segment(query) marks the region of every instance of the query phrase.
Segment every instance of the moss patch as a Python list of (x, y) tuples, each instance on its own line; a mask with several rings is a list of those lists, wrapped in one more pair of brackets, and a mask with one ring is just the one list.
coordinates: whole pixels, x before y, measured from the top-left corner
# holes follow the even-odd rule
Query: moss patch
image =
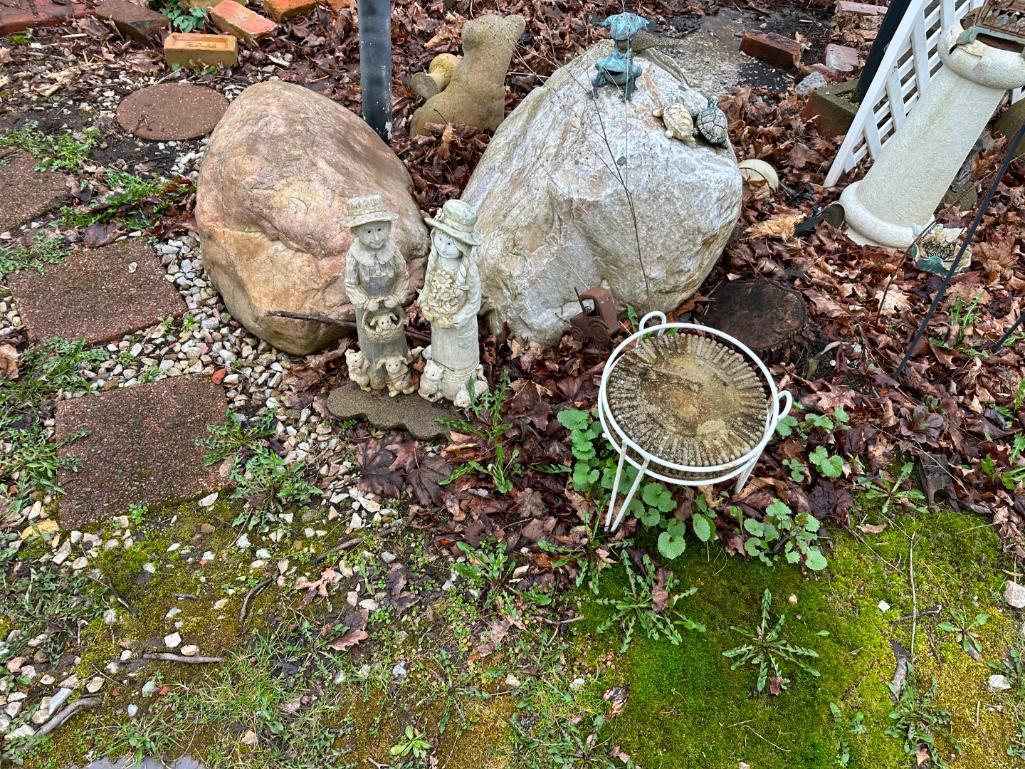
[[(886, 530), (865, 544), (841, 535), (830, 555), (830, 570), (818, 578), (806, 578), (783, 564), (772, 568), (694, 546), (672, 565), (684, 585), (695, 585), (699, 592), (682, 604), (685, 613), (708, 626), (706, 634), (686, 633), (680, 647), (637, 636), (625, 657), (612, 654), (619, 638), (596, 638), (591, 634), (604, 615), (599, 607), (584, 600), (585, 621), (577, 629), (577, 651), (607, 666), (600, 682), (604, 686), (628, 686), (630, 697), (624, 712), (610, 726), (610, 738), (645, 769), (691, 766), (736, 767), (742, 760), (754, 769), (837, 766), (842, 744), (849, 745), (851, 767), (906, 769), (908, 761), (900, 741), (885, 735), (891, 709), (888, 685), (896, 668), (890, 640), (910, 646), (912, 597), (909, 568), (913, 560), (918, 611), (937, 605), (989, 613), (991, 618), (980, 634), (987, 659), (1000, 658), (1013, 637), (1016, 624), (998, 602), (1004, 564), (996, 536), (976, 518), (946, 512), (917, 519), (906, 516), (889, 522)], [(939, 682), (937, 705), (951, 709), (954, 733), (965, 749), (954, 766), (987, 769), (1011, 767), (1005, 752), (1015, 728), (1009, 715), (989, 707), (993, 698), (984, 691), (989, 672), (984, 662), (975, 662), (935, 626), (944, 616), (920, 617), (915, 631), (919, 678), (926, 684), (934, 674)], [(758, 623), (760, 595), (767, 586), (773, 592), (773, 614), (787, 614), (784, 637), (791, 642), (818, 650), (819, 679), (789, 668), (794, 683), (780, 697), (750, 696), (755, 677), (754, 669), (732, 670), (722, 652), (743, 642), (730, 625), (752, 628)], [(622, 586), (621, 575), (613, 574), (601, 584), (605, 595)], [(851, 720), (860, 712), (865, 734), (851, 733)], [(878, 607), (881, 600), (892, 606), (885, 612)], [(839, 707), (839, 719), (831, 711), (830, 702)]]

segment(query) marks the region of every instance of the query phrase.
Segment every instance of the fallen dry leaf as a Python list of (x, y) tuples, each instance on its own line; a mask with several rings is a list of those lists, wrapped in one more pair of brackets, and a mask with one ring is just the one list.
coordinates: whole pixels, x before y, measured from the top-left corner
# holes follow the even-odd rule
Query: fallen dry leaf
[(17, 379), (19, 375), (19, 358), (18, 353), (15, 347), (7, 342), (0, 345), (0, 378), (12, 380)]
[(328, 596), (330, 588), (342, 578), (340, 573), (336, 572), (333, 568), (329, 567), (324, 569), (319, 578), (312, 581), (302, 577), (297, 580), (295, 587), (296, 590), (304, 590), (308, 592), (303, 598), (303, 604), (306, 604), (318, 596), (324, 598)]
[(886, 524), (862, 524), (857, 526), (857, 529), (863, 533), (873, 535), (882, 533), (886, 528)]
[(365, 630), (359, 629), (354, 629), (347, 632), (329, 645), (332, 650), (339, 651), (344, 651), (355, 646), (362, 641), (368, 638), (369, 634)]
[(807, 216), (802, 213), (784, 214), (764, 221), (758, 222), (747, 228), (746, 235), (749, 239), (776, 238), (786, 240), (794, 236), (796, 225)]

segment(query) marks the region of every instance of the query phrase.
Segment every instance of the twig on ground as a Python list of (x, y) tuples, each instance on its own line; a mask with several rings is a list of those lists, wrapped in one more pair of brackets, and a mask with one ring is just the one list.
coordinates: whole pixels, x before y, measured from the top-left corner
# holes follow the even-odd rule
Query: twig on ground
[(749, 731), (754, 735), (763, 741), (780, 751), (786, 753), (790, 753), (791, 751), (773, 742), (760, 734), (748, 725), (745, 725), (745, 729)]
[(916, 614), (914, 613), (902, 616), (896, 621), (906, 621), (910, 619), (914, 619), (915, 617), (936, 616), (942, 613), (942, 605), (936, 605), (936, 606), (922, 610)]
[(917, 606), (917, 596), (914, 572), (914, 559), (913, 561), (915, 534), (912, 534), (910, 542), (909, 553), (909, 577), (912, 595), (912, 623), (910, 656), (913, 663), (915, 655), (915, 642), (916, 638), (918, 607)]
[(80, 710), (99, 707), (102, 703), (102, 697), (85, 697), (71, 703), (57, 713), (52, 716), (49, 720), (39, 727), (35, 734), (36, 738), (42, 737), (56, 730)]
[(199, 656), (188, 657), (183, 655), (172, 653), (153, 652), (141, 655), (144, 660), (176, 662), (190, 664), (214, 664), (223, 662), (223, 658), (219, 657)]
[(249, 605), (252, 599), (266, 588), (274, 579), (269, 577), (263, 580), (251, 589), (246, 595), (240, 608), (239, 619), (240, 624), (243, 624), (247, 618)]
[(100, 580), (89, 575), (89, 579), (107, 588), (116, 601), (124, 607), (130, 614), (134, 618), (138, 619), (138, 613), (125, 599), (114, 586), (109, 575), (104, 575), (104, 579)]
[[(352, 321), (333, 318), (328, 316), (317, 314), (292, 312), (292, 311), (277, 310), (265, 312), (265, 316), (272, 317), (278, 317), (315, 322), (349, 328), (356, 328), (356, 323)], [(406, 336), (418, 342), (430, 344), (431, 339), (430, 335), (411, 329), (404, 329)]]
[[(363, 537), (352, 537), (330, 548), (314, 558), (311, 563), (316, 564), (321, 563), (332, 555), (348, 550), (365, 541)], [(404, 519), (399, 518), (389, 523), (374, 533), (383, 535), (390, 533), (404, 523)]]

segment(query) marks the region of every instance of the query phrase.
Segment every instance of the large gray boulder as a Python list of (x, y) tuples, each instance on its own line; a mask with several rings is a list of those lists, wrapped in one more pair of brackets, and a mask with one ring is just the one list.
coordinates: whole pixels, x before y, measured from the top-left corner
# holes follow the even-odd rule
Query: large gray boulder
[(554, 345), (578, 309), (574, 291), (601, 284), (609, 288), (620, 305), (630, 304), (641, 310), (671, 310), (696, 291), (724, 249), (741, 209), (742, 182), (733, 149), (669, 138), (653, 110), (682, 98), (693, 111), (706, 106), (705, 97), (688, 87), (671, 59), (651, 50), (636, 57), (643, 70), (631, 101), (623, 104), (616, 88), (606, 86), (592, 99), (590, 85), (596, 60), (609, 51), (609, 43), (599, 44), (558, 70), (515, 109), (496, 132), (461, 198), (476, 209), (485, 243), (478, 250), (485, 311), (493, 331), (508, 323), (515, 336)]
[(269, 80), (249, 87), (231, 104), (212, 135), (199, 178), (195, 217), (201, 238), (204, 266), (231, 314), (255, 335), (292, 354), (308, 354), (337, 339), (345, 331), (338, 326), (266, 316), (268, 311), (281, 310), (340, 318), (353, 318), (353, 309), (344, 291), (345, 254), (353, 238), (342, 223), (347, 197), (377, 193), (398, 216), (391, 235), (408, 261), (425, 255), (429, 236), (411, 193), (412, 181), (402, 162), (359, 117), (331, 100), (298, 85)]

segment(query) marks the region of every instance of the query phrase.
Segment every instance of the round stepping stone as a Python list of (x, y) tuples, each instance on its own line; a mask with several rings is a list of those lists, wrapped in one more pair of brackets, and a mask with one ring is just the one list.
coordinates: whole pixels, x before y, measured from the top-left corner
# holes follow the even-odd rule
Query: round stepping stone
[(119, 125), (139, 138), (160, 141), (193, 139), (209, 134), (221, 119), (228, 105), (227, 99), (215, 90), (205, 86), (177, 83), (165, 83), (144, 88), (131, 94), (120, 103), (116, 115)]

